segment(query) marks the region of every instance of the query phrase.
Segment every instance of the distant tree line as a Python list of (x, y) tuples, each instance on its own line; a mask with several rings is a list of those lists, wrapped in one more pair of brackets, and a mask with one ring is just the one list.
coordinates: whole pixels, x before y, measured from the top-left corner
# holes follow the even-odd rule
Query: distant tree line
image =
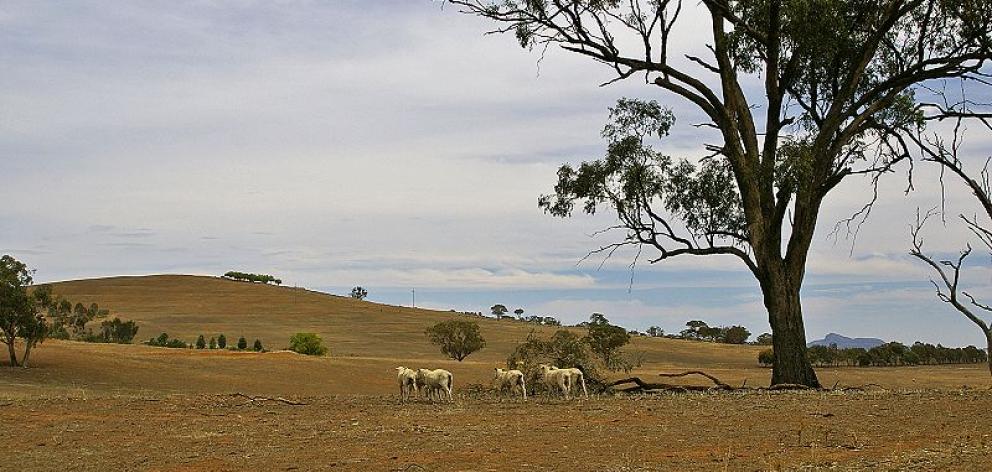
[[(964, 364), (986, 363), (989, 357), (985, 351), (974, 346), (959, 348), (952, 348), (927, 343), (917, 342), (910, 347), (898, 342), (891, 342), (870, 349), (856, 348), (839, 349), (836, 345), (826, 346), (812, 346), (806, 349), (812, 364), (819, 367), (834, 366), (849, 366), (872, 367), (921, 365)], [(771, 365), (773, 358), (772, 350), (768, 349), (759, 353), (758, 360), (761, 365)]]
[[(145, 343), (150, 346), (171, 348), (220, 349), (225, 349), (241, 351), (248, 350), (248, 343), (246, 338), (242, 335), (238, 340), (236, 346), (228, 347), (228, 342), (226, 337), (223, 333), (216, 337), (211, 337), (208, 344), (203, 334), (199, 335), (195, 343), (191, 344), (176, 338), (170, 338), (168, 334), (163, 332), (157, 337), (151, 339)], [(265, 352), (264, 348), (260, 340), (256, 338), (251, 350), (258, 352)]]
[(681, 339), (694, 340), (733, 344), (745, 344), (752, 334), (746, 327), (736, 325), (724, 327), (722, 326), (709, 326), (706, 322), (699, 320), (693, 320), (686, 323), (687, 328), (681, 331), (677, 337)]
[(261, 274), (247, 273), (235, 271), (226, 272), (223, 277), (233, 280), (267, 284), (272, 283), (276, 285), (282, 285), (282, 280), (267, 274)]
[[(522, 308), (517, 308), (512, 312), (517, 316), (511, 316), (505, 305), (499, 304), (495, 304), (490, 309), (493, 316), (499, 320), (509, 320), (529, 323), (546, 326), (562, 326), (561, 321), (552, 316), (540, 316), (534, 315), (524, 317), (525, 310)], [(480, 312), (477, 316), (481, 316)]]

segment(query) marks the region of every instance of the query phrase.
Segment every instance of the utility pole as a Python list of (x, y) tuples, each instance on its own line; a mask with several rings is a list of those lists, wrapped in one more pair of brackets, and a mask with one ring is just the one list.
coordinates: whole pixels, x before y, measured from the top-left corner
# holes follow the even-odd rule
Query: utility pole
[(416, 302), (415, 289), (413, 289), (411, 290), (412, 294), (412, 307), (416, 308)]

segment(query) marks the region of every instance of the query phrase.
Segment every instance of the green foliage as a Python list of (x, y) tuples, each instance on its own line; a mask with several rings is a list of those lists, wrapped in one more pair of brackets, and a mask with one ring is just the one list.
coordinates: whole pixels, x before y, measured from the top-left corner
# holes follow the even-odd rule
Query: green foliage
[(267, 284), (272, 283), (276, 285), (281, 285), (283, 281), (270, 275), (264, 274), (247, 273), (235, 271), (229, 271), (222, 276), (233, 280)]
[[(0, 341), (8, 345), (8, 352), (11, 366), (23, 365), (26, 367), (31, 348), (43, 341), (49, 332), (49, 326), (42, 312), (52, 304), (50, 287), (40, 286), (29, 292), (28, 287), (33, 284), (32, 273), (25, 264), (8, 255), (3, 255), (0, 259)], [(14, 347), (17, 338), (24, 340), (25, 348), (22, 362), (18, 362)]]
[(217, 342), (216, 338), (212, 337), (211, 338), (208, 345), (209, 347), (209, 349), (216, 349), (217, 347)]
[(623, 327), (611, 325), (606, 317), (599, 313), (593, 313), (587, 326), (587, 334), (582, 340), (589, 345), (591, 351), (598, 356), (609, 370), (617, 371), (621, 370), (630, 372), (632, 366), (631, 362), (624, 356), (620, 349), (630, 342), (630, 335)]
[(316, 356), (322, 356), (327, 354), (328, 350), (320, 336), (315, 333), (295, 333), (290, 340), (290, 350), (301, 354)]
[(772, 345), (773, 339), (771, 333), (763, 333), (756, 338), (755, 342), (759, 345)]
[(473, 321), (455, 320), (450, 320), (438, 323), (426, 329), (425, 333), (430, 342), (440, 347), (441, 352), (447, 356), (460, 362), (473, 353), (485, 347), (486, 342), (481, 334), (478, 323)]
[(130, 344), (136, 336), (138, 331), (138, 325), (132, 320), (126, 322), (116, 317), (112, 320), (106, 320), (101, 323), (100, 342), (123, 344)]
[(78, 302), (74, 307), (69, 321), (69, 327), (72, 331), (73, 335), (78, 336), (85, 332), (87, 324), (94, 319), (106, 317), (110, 311), (105, 309), (100, 309), (96, 303), (91, 303), (88, 307)]
[(261, 352), (265, 349), (264, 348), (261, 341), (258, 339), (254, 340), (253, 349), (256, 352)]
[(240, 337), (237, 343), (237, 347), (239, 350), (243, 350), (247, 349), (247, 341), (244, 336)]
[(227, 340), (225, 335), (224, 334), (220, 334), (217, 339), (217, 344), (218, 348), (223, 349), (225, 349), (227, 345)]
[(752, 333), (743, 326), (731, 326), (722, 328), (719, 338), (720, 342), (731, 344), (745, 344)]
[(200, 334), (202, 335), (199, 335), (195, 343), (196, 350), (197, 349), (205, 349), (207, 345), (204, 335)]
[(648, 336), (653, 337), (662, 337), (665, 335), (664, 330), (657, 326), (652, 326), (648, 328), (646, 332)]
[(772, 349), (766, 349), (759, 352), (758, 357), (758, 361), (760, 365), (765, 366), (771, 366), (774, 362), (774, 354)]
[(557, 319), (553, 317), (549, 316), (538, 316), (535, 315), (524, 318), (520, 318), (524, 321), (535, 324), (539, 325), (550, 326), (561, 326), (561, 322)]
[[(918, 342), (909, 347), (897, 342), (890, 342), (867, 350), (860, 348), (839, 349), (836, 345), (826, 346), (811, 346), (807, 348), (807, 355), (813, 365), (821, 367), (838, 366), (880, 367), (946, 364), (974, 364), (987, 362), (988, 358), (985, 351), (974, 346), (969, 346), (962, 348), (951, 348)], [(772, 365), (772, 349), (759, 352), (759, 363), (763, 365)]]
[(352, 289), (350, 295), (353, 299), (364, 300), (368, 295), (367, 290), (360, 286), (357, 286)]
[(538, 336), (533, 330), (525, 340), (517, 346), (507, 359), (507, 367), (511, 369), (518, 369), (524, 372), (527, 377), (526, 382), (531, 391), (541, 391), (544, 387), (541, 377), (539, 364), (552, 365), (563, 368), (579, 368), (585, 374), (587, 381), (595, 385), (603, 384), (603, 380), (596, 365), (596, 361), (587, 343), (583, 342), (582, 338), (568, 330), (558, 330), (551, 337), (546, 339)]
[(687, 329), (681, 331), (679, 336), (683, 339), (708, 341), (732, 344), (745, 344), (752, 333), (743, 326), (717, 327), (711, 327), (706, 323), (700, 320), (693, 320), (686, 323)]
[(867, 350), (859, 348), (839, 349), (834, 345), (830, 346), (812, 346), (807, 349), (808, 356), (813, 364), (819, 366), (874, 366), (878, 367), (929, 364), (970, 364), (987, 362), (988, 358), (986, 352), (974, 346), (969, 346), (962, 348), (948, 348), (941, 345), (935, 345), (918, 342), (909, 347), (897, 342), (890, 342)]
[(491, 313), (499, 319), (501, 319), (508, 311), (504, 305), (500, 304), (496, 304), (491, 307)]
[(158, 337), (150, 339), (146, 344), (151, 346), (171, 348), (185, 348), (189, 347), (184, 341), (169, 337), (168, 334), (163, 332)]
[(672, 112), (653, 101), (647, 102), (631, 99), (622, 99), (610, 111), (610, 119), (602, 132), (609, 142), (606, 157), (600, 160), (582, 163), (576, 170), (569, 163), (560, 167), (553, 195), (541, 195), (538, 204), (549, 214), (560, 217), (570, 217), (577, 202), (581, 202), (584, 213), (595, 214), (600, 204), (609, 204), (617, 213), (624, 225), (632, 228), (639, 227), (648, 203), (660, 200), (666, 209), (679, 217), (694, 234), (702, 236), (718, 233), (745, 234), (744, 218), (732, 170), (724, 160), (706, 160), (698, 166), (686, 160), (675, 161), (653, 149), (644, 139), (652, 135), (666, 136), (674, 122)]

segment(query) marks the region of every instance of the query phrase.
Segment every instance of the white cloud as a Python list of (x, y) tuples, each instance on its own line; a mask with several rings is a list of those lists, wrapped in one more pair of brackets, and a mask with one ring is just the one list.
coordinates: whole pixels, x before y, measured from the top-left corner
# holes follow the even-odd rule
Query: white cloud
[[(656, 98), (675, 109), (679, 122), (664, 150), (679, 156), (699, 157), (706, 134), (690, 125), (703, 120), (692, 107), (635, 79), (601, 89), (595, 85), (612, 77), (609, 69), (561, 51), (522, 51), (510, 37), (481, 35), (489, 25), (431, 2), (345, 2), (162, 3), (8, 1), (0, 13), (0, 79), (1, 175), (0, 199), (12, 203), (0, 211), (0, 251), (10, 251), (38, 269), (41, 280), (103, 275), (177, 272), (212, 274), (234, 269), (276, 272), (289, 282), (311, 286), (340, 285), (415, 286), (454, 290), (551, 290), (545, 309), (585, 317), (597, 308), (642, 327), (657, 316), (764, 321), (762, 306), (726, 293), (725, 287), (754, 287), (754, 281), (734, 258), (683, 258), (657, 266), (638, 265), (633, 288), (663, 291), (686, 287), (710, 288), (723, 307), (649, 303), (614, 295), (611, 300), (594, 298), (591, 289), (622, 289), (616, 274), (625, 270), (634, 253), (621, 251), (598, 272), (596, 259), (574, 267), (589, 250), (616, 239), (587, 237), (612, 222), (608, 214), (559, 220), (540, 214), (535, 198), (551, 190), (559, 162), (598, 158), (604, 146), (598, 135), (609, 106), (621, 95)], [(895, 174), (884, 180), (877, 209), (863, 228), (852, 256), (849, 241), (827, 241), (831, 225), (865, 203), (867, 183), (852, 179), (833, 192), (827, 202), (809, 264), (809, 276), (839, 282), (926, 280), (930, 276), (905, 254), (909, 246), (908, 226), (916, 207), (930, 208), (940, 200), (933, 167), (917, 166), (917, 191), (903, 197), (904, 180)], [(947, 227), (928, 227), (928, 248), (938, 254), (953, 253), (968, 240), (968, 232), (951, 219)], [(674, 40), (688, 49), (706, 51), (694, 30), (706, 18), (689, 7)], [(809, 310), (843, 312), (838, 323), (859, 327), (858, 314), (832, 301), (813, 299)], [(975, 211), (967, 193), (950, 188), (947, 214)], [(966, 150), (978, 160), (991, 153), (992, 139), (986, 132), (969, 139)], [(908, 293), (885, 292), (895, 307)], [(987, 271), (969, 272), (979, 282)]]

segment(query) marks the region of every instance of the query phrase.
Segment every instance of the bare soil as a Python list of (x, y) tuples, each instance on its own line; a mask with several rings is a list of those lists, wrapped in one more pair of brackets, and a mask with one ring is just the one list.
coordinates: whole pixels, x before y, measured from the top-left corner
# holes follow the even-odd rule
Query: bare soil
[(992, 395), (989, 391), (919, 392), (692, 394), (595, 398), (567, 401), (538, 398), (526, 403), (460, 395), (454, 404), (399, 403), (395, 397), (369, 396), (293, 397), (301, 406), (231, 395), (169, 395), (42, 398), (6, 400), (0, 403), (0, 454), (9, 470), (428, 470), (593, 470), (616, 471), (649, 470), (988, 470), (992, 454)]

